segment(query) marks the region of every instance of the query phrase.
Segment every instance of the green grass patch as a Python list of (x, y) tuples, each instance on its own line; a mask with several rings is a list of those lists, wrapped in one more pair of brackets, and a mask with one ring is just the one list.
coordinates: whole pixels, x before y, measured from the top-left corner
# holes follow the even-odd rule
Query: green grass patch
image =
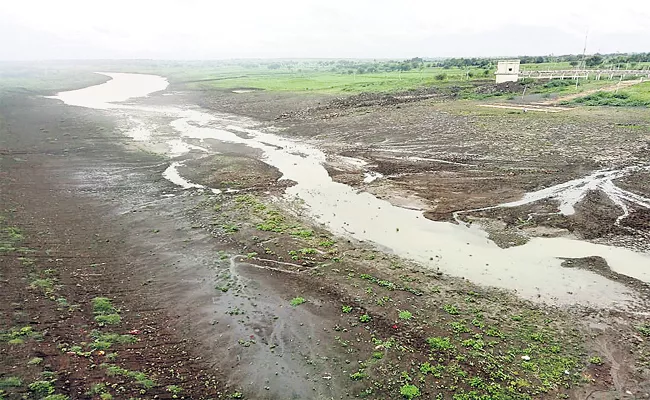
[(112, 302), (109, 298), (103, 297), (95, 297), (92, 301), (93, 314), (109, 314), (116, 313), (116, 310), (112, 304)]
[(113, 306), (111, 300), (105, 297), (95, 297), (92, 301), (93, 312), (95, 315), (94, 319), (100, 326), (109, 325), (115, 325), (121, 323), (121, 318), (119, 314), (117, 309)]
[(301, 297), (294, 297), (290, 302), (291, 305), (295, 307), (299, 305), (304, 304), (306, 301), (307, 300)]

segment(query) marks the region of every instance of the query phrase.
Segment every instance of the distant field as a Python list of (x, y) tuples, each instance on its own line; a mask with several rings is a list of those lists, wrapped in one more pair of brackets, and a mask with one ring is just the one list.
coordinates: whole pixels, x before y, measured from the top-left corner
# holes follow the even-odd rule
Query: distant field
[[(462, 98), (482, 98), (494, 95), (477, 93), (471, 88), (478, 82), (494, 82), (495, 67), (491, 63), (480, 67), (440, 67), (431, 62), (421, 62), (410, 64), (406, 61), (302, 60), (159, 61), (88, 61), (80, 62), (68, 61), (33, 63), (0, 63), (0, 91), (15, 90), (28, 91), (50, 94), (58, 91), (79, 88), (103, 82), (105, 78), (92, 72), (98, 71), (133, 72), (158, 74), (167, 77), (174, 88), (182, 90), (224, 90), (242, 88), (301, 93), (355, 94), (365, 92), (396, 92), (434, 86), (443, 88), (460, 87)], [(591, 81), (580, 81), (577, 88), (574, 81), (553, 81), (549, 83), (534, 81), (523, 81), (527, 88), (526, 93), (557, 94), (561, 95), (581, 92), (611, 85), (611, 81)], [(568, 62), (522, 64), (522, 70), (567, 69), (573, 68)], [(649, 95), (647, 85), (626, 89), (632, 97), (643, 99)], [(637, 68), (646, 64), (638, 63)]]

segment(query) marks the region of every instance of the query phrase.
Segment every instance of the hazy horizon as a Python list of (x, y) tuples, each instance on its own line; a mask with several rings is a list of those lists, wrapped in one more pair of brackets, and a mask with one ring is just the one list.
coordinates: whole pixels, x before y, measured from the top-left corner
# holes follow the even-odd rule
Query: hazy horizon
[(582, 54), (588, 31), (587, 53), (625, 53), (650, 51), (650, 8), (643, 1), (622, 1), (612, 7), (612, 2), (579, 0), (570, 1), (549, 0), (543, 3), (513, 3), (514, 7), (498, 9), (498, 5), (490, 2), (469, 0), (462, 3), (435, 4), (421, 0), (407, 0), (397, 4), (383, 0), (347, 2), (341, 0), (319, 1), (284, 0), (272, 3), (252, 0), (220, 4), (208, 0), (113, 1), (109, 7), (78, 0), (47, 1), (43, 0), (24, 0), (5, 4), (0, 11), (0, 61), (145, 59), (164, 60), (283, 59), (335, 59), (339, 58), (370, 59), (473, 57), (513, 57), (525, 55)]

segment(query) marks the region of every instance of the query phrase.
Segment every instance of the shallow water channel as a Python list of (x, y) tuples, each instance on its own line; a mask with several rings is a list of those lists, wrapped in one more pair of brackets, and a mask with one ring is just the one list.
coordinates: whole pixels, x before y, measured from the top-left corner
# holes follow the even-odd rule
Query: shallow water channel
[[(503, 249), (488, 239), (487, 234), (477, 227), (427, 220), (420, 211), (401, 208), (344, 184), (333, 181), (324, 167), (326, 156), (321, 150), (307, 143), (282, 137), (274, 133), (254, 129), (255, 122), (232, 115), (210, 113), (197, 107), (142, 106), (121, 102), (165, 89), (169, 83), (162, 77), (139, 74), (104, 73), (112, 78), (106, 83), (79, 90), (60, 93), (54, 97), (70, 105), (99, 109), (119, 114), (135, 121), (134, 140), (149, 141), (159, 128), (172, 129), (178, 136), (167, 143), (172, 158), (193, 150), (216, 154), (206, 139), (241, 144), (261, 151), (263, 161), (279, 169), (284, 178), (297, 182), (285, 191), (288, 198), (301, 198), (310, 216), (334, 233), (369, 242), (426, 266), (485, 285), (514, 290), (522, 297), (562, 305), (579, 303), (603, 307), (625, 307), (634, 304), (635, 293), (624, 285), (589, 271), (561, 267), (562, 259), (595, 256), (604, 257), (614, 271), (650, 282), (650, 254), (636, 252), (628, 249), (565, 238), (534, 238), (524, 245)], [(175, 170), (180, 161), (171, 161), (164, 177), (189, 190), (203, 187), (187, 181)], [(143, 112), (172, 117), (169, 126), (157, 127), (139, 120)], [(521, 204), (541, 195), (537, 193), (524, 196)], [(573, 205), (561, 198), (563, 209), (569, 211)], [(200, 146), (192, 145), (198, 141), (207, 141)], [(557, 196), (558, 191), (546, 190)]]

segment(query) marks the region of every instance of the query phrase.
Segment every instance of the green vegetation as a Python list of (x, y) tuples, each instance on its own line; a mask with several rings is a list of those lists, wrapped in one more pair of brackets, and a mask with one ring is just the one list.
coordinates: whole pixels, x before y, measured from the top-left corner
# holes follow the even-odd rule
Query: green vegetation
[(410, 320), (412, 317), (412, 313), (408, 311), (400, 311), (398, 315), (399, 318), (403, 320)]
[(135, 383), (141, 386), (145, 389), (149, 389), (154, 387), (156, 385), (155, 381), (151, 380), (147, 375), (142, 372), (134, 371), (130, 371), (115, 365), (107, 364), (101, 364), (106, 370), (106, 374), (109, 376), (122, 376), (127, 377), (133, 379)]
[(356, 380), (361, 380), (366, 377), (367, 377), (367, 374), (366, 374), (361, 370), (351, 374), (350, 375), (350, 379), (353, 380), (358, 381)]
[(455, 347), (451, 343), (449, 337), (440, 338), (442, 337), (430, 337), (425, 340), (430, 346), (432, 350), (437, 351), (445, 351), (453, 349)]
[(344, 305), (342, 307), (342, 312), (345, 313), (350, 313), (353, 309), (353, 307), (352, 306)]
[(116, 325), (120, 323), (121, 322), (121, 318), (119, 314), (109, 314), (107, 315), (99, 315), (95, 316), (95, 320), (100, 326), (109, 325)]
[(37, 381), (30, 384), (29, 387), (30, 391), (31, 391), (37, 395), (44, 397), (55, 393), (55, 389), (53, 385), (50, 381)]
[(111, 314), (116, 312), (116, 310), (113, 306), (111, 300), (105, 297), (96, 297), (92, 299), (93, 314)]
[(605, 106), (628, 107), (646, 107), (650, 106), (650, 81), (649, 83), (639, 84), (626, 89), (617, 93), (613, 92), (600, 91), (583, 97), (576, 98), (573, 102), (579, 104), (590, 106)]
[(180, 387), (176, 385), (168, 385), (166, 388), (167, 391), (173, 394), (173, 398), (177, 398), (183, 391), (184, 390)]
[(301, 297), (294, 297), (290, 302), (291, 305), (295, 307), (296, 306), (300, 305), (306, 302), (307, 301), (303, 298)]
[(602, 359), (598, 356), (593, 356), (589, 358), (589, 362), (592, 364), (597, 365), (602, 365), (603, 363)]
[(404, 384), (400, 389), (400, 394), (406, 399), (413, 399), (420, 396), (420, 391), (418, 387), (414, 385), (410, 384)]
[(43, 359), (40, 357), (34, 357), (28, 361), (28, 365), (38, 365), (42, 363)]
[(131, 335), (122, 335), (115, 333), (103, 333), (96, 330), (93, 330), (90, 335), (95, 340), (90, 344), (91, 350), (106, 350), (110, 348), (113, 344), (130, 344), (138, 342), (138, 340), (135, 336)]
[(637, 330), (645, 336), (650, 336), (650, 325), (642, 325), (637, 327)]
[(68, 400), (69, 398), (69, 397), (62, 394), (52, 394), (43, 398), (43, 400)]
[(109, 325), (115, 325), (121, 323), (121, 318), (117, 310), (112, 304), (111, 300), (105, 297), (97, 297), (92, 300), (93, 313), (95, 314), (95, 320), (100, 326)]
[(9, 388), (14, 387), (20, 387), (23, 385), (23, 381), (19, 378), (18, 377), (8, 376), (10, 377), (0, 378), (0, 390)]
[(20, 328), (13, 328), (9, 331), (0, 332), (0, 342), (6, 342), (10, 344), (22, 344), (26, 340), (30, 339), (41, 340), (43, 336), (38, 332), (33, 331), (32, 327), (27, 326)]
[(359, 317), (359, 321), (363, 323), (367, 323), (371, 321), (372, 318), (367, 314), (364, 314)]
[(459, 315), (459, 312), (455, 305), (444, 305), (443, 308), (448, 314), (453, 315)]

